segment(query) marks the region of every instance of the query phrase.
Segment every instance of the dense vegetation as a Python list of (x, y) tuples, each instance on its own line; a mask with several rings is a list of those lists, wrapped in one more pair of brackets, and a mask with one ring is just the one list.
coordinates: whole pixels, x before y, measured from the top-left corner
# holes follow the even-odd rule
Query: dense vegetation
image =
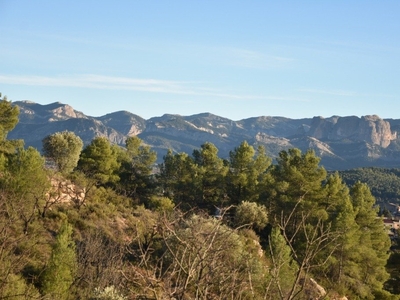
[(0, 299), (333, 299), (344, 295), (352, 299), (399, 299), (383, 288), (390, 276), (385, 268), (389, 255), (390, 241), (374, 208), (375, 199), (365, 183), (356, 182), (349, 188), (337, 173), (328, 175), (313, 152), (302, 153), (297, 148), (281, 152), (276, 164), (272, 165), (263, 148), (256, 149), (244, 142), (231, 151), (229, 160), (218, 158), (218, 150), (212, 143), (205, 143), (191, 155), (168, 152), (161, 165), (155, 168), (156, 154), (137, 137), (128, 137), (125, 149), (111, 144), (106, 138), (98, 137), (84, 147), (80, 138), (69, 132), (56, 133), (43, 139), (43, 149), (46, 159), (36, 149), (23, 147), (23, 141), (7, 141), (7, 133), (18, 123), (18, 109), (4, 98), (0, 106)]
[(394, 169), (371, 167), (373, 168), (360, 168), (344, 171), (340, 171), (340, 175), (347, 184), (352, 185), (358, 181), (367, 183), (370, 188), (372, 193), (378, 201), (396, 203), (400, 203), (400, 169)]

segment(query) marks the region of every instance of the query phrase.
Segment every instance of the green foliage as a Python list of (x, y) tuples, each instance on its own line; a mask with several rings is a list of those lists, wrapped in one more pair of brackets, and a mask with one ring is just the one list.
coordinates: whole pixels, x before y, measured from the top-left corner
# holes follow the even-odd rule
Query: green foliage
[(150, 146), (143, 145), (142, 141), (137, 137), (129, 137), (126, 141), (126, 152), (120, 152), (120, 156), (119, 158), (121, 165), (119, 172), (120, 181), (119, 186), (119, 190), (125, 194), (143, 203), (151, 194), (154, 187), (153, 181), (151, 176), (152, 174), (152, 170), (157, 158), (156, 152), (151, 150)]
[(0, 290), (0, 299), (24, 300), (27, 299), (39, 299), (40, 295), (39, 291), (31, 284), (28, 284), (25, 280), (21, 275), (10, 274), (6, 281), (2, 283)]
[(184, 219), (179, 227), (171, 231), (171, 228), (167, 228), (168, 238), (164, 241), (168, 250), (166, 256), (169, 260), (169, 269), (173, 270), (177, 268), (181, 271), (170, 274), (178, 292), (175, 296), (180, 297), (185, 294), (191, 294), (195, 299), (207, 298), (213, 295), (219, 298), (231, 297), (235, 299), (256, 297), (255, 295), (262, 291), (265, 278), (264, 271), (266, 266), (256, 250), (250, 251), (245, 238), (215, 219), (195, 215), (189, 218)]
[(156, 212), (147, 209), (143, 206), (139, 206), (134, 209), (133, 214), (135, 218), (135, 226), (134, 230), (136, 239), (139, 244), (143, 243), (148, 244), (156, 234), (155, 229), (157, 225), (159, 214)]
[(268, 294), (272, 295), (276, 295), (276, 298), (285, 299), (287, 298), (295, 283), (296, 276), (299, 270), (299, 267), (292, 257), (291, 249), (284, 238), (281, 234), (278, 228), (274, 227), (269, 238), (269, 257), (271, 262), (271, 266), (269, 272), (269, 279), (267, 287)]
[(12, 189), (15, 193), (19, 193), (24, 195), (29, 194), (35, 196), (43, 192), (43, 184), (47, 189), (49, 186), (49, 182), (47, 177), (47, 173), (44, 168), (44, 159), (36, 149), (30, 147), (27, 149), (22, 149), (10, 157), (7, 162), (7, 173), (8, 177), (3, 177), (3, 182), (6, 186), (8, 190)]
[(164, 162), (160, 166), (159, 183), (163, 191), (164, 196), (170, 198), (180, 209), (187, 210), (196, 206), (199, 195), (199, 189), (201, 178), (200, 170), (192, 158), (185, 153), (172, 154), (169, 150), (167, 154), (164, 158)]
[(228, 171), (228, 167), (224, 163), (222, 159), (218, 157), (218, 149), (211, 143), (206, 143), (201, 145), (201, 149), (193, 151), (194, 162), (197, 166), (200, 177), (199, 184), (199, 193), (197, 201), (197, 205), (205, 209), (213, 209), (215, 205), (220, 206), (225, 201), (224, 196), (226, 193), (226, 184), (225, 178)]
[(18, 107), (12, 105), (11, 101), (8, 101), (6, 95), (1, 99), (0, 97), (0, 156), (4, 154), (9, 154), (14, 152), (16, 148), (19, 148), (23, 146), (23, 141), (19, 140), (7, 140), (7, 136), (8, 132), (12, 130), (18, 124), (19, 111)]
[(234, 219), (236, 226), (249, 226), (261, 230), (267, 225), (268, 220), (268, 216), (267, 211), (265, 206), (252, 202), (245, 201), (238, 205), (236, 210)]
[[(18, 121), (19, 111), (18, 107), (12, 105), (11, 101), (8, 101), (6, 96), (4, 96), (2, 100), (0, 97), (0, 130), (1, 128), (0, 134), (0, 138), (1, 140), (5, 140), (7, 136), (7, 133), (13, 129), (17, 125)], [(1, 93), (0, 96), (1, 98)]]
[(264, 148), (259, 147), (256, 156), (256, 150), (246, 142), (242, 142), (240, 146), (233, 151), (230, 152), (229, 171), (227, 176), (228, 186), (228, 195), (231, 200), (231, 203), (236, 204), (240, 203), (242, 201), (258, 201), (265, 185), (266, 178), (266, 172), (271, 163), (270, 159), (266, 157)]
[[(377, 212), (373, 208), (375, 201), (367, 186), (359, 183), (352, 188), (350, 193), (337, 174), (327, 178), (325, 170), (318, 165), (319, 160), (312, 151), (302, 155), (298, 149), (293, 149), (286, 152), (281, 152), (279, 157), (277, 166), (272, 169), (272, 180), (269, 193), (271, 221), (281, 230), (286, 242), (291, 248), (293, 257), (298, 263), (300, 271), (293, 290), (301, 291), (304, 287), (300, 285), (300, 278), (308, 275), (325, 273), (331, 281), (326, 281), (321, 277), (328, 287), (330, 285), (342, 294), (350, 294), (366, 299), (375, 291), (380, 291), (387, 278), (385, 266), (388, 257), (387, 253), (390, 246), (389, 239), (383, 228), (382, 221), (377, 218)], [(296, 293), (291, 292), (289, 298), (295, 297)]]
[(166, 197), (158, 196), (152, 196), (149, 200), (148, 207), (151, 209), (163, 212), (172, 212), (175, 206), (172, 200)]
[[(77, 170), (69, 174), (76, 162), (61, 150), (59, 168), (65, 172), (57, 175), (61, 181), (71, 182), (67, 189), (77, 188), (84, 195), (78, 200), (73, 197), (71, 202), (51, 202), (50, 177), (55, 174), (44, 169), (44, 160), (34, 148), (0, 148), (0, 298), (23, 299), (29, 298), (58, 299), (125, 299), (129, 297), (151, 297), (159, 299), (311, 299), (309, 283), (311, 277), (331, 292), (330, 296), (346, 295), (355, 299), (393, 299), (392, 295), (382, 288), (388, 277), (385, 267), (390, 242), (374, 209), (375, 200), (366, 184), (355, 182), (348, 188), (337, 173), (329, 175), (319, 164), (320, 159), (311, 151), (302, 154), (297, 148), (281, 152), (276, 165), (272, 165), (263, 148), (254, 149), (246, 141), (234, 149), (226, 162), (218, 157), (218, 150), (212, 143), (205, 143), (190, 156), (184, 153), (167, 153), (156, 177), (153, 173), (155, 153), (136, 136), (126, 140), (126, 149), (109, 143), (106, 138), (96, 138), (81, 153)], [(55, 149), (67, 148), (69, 133), (63, 132), (44, 139)], [(209, 215), (216, 208), (236, 207), (234, 216), (226, 214), (220, 219)], [(16, 121), (10, 117), (4, 131), (12, 129)], [(0, 104), (0, 114), (10, 108), (9, 102)], [(55, 239), (50, 233), (59, 231)]]
[(66, 131), (62, 132), (58, 132), (54, 134), (48, 136), (43, 139), (43, 149), (44, 155), (52, 159), (55, 163), (59, 171), (63, 173), (70, 173), (77, 166), (80, 154), (82, 150), (83, 144), (82, 140), (72, 132)]
[(389, 257), (388, 250), (390, 246), (390, 241), (385, 231), (382, 226), (382, 221), (377, 216), (377, 211), (373, 209), (375, 201), (367, 185), (357, 182), (351, 190), (352, 199), (354, 210), (356, 214), (355, 220), (360, 229), (359, 234), (360, 235), (357, 260), (359, 271), (355, 280), (359, 280), (364, 285), (368, 286), (368, 289), (364, 289), (360, 291), (364, 297), (374, 291), (379, 291), (383, 289), (383, 284), (389, 277), (385, 267), (387, 261)]
[(0, 299), (34, 299), (38, 296), (38, 292), (33, 283), (34, 276), (39, 273), (37, 268), (40, 261), (46, 255), (40, 255), (46, 252), (46, 245), (40, 244), (49, 242), (41, 237), (42, 236), (33, 233), (33, 229), (30, 230), (28, 235), (18, 233), (19, 225), (14, 223), (10, 220), (0, 221), (0, 227), (1, 231), (0, 242), (1, 251), (0, 256)]
[(31, 148), (23, 150), (9, 157), (0, 178), (0, 299), (33, 299), (40, 296), (32, 283), (42, 267), (41, 261), (45, 260), (48, 253), (48, 246), (49, 240), (42, 226), (40, 215), (38, 208), (42, 203), (45, 190), (48, 185), (46, 174), (43, 168), (43, 160), (35, 149)]
[(83, 149), (80, 159), (78, 163), (78, 169), (80, 170), (89, 177), (95, 179), (99, 185), (104, 185), (108, 183), (115, 183), (119, 181), (119, 177), (117, 173), (120, 166), (117, 160), (117, 151), (111, 145), (107, 138), (103, 137), (98, 137), (93, 140), (90, 144)]
[(318, 258), (320, 260), (326, 260), (326, 264), (316, 270), (330, 280), (326, 282), (323, 281), (327, 286), (332, 285), (334, 290), (339, 293), (345, 295), (352, 294), (355, 288), (365, 286), (354, 280), (355, 275), (359, 271), (354, 267), (356, 266), (357, 254), (359, 248), (360, 238), (359, 234), (360, 229), (355, 219), (356, 218), (348, 188), (342, 181), (337, 173), (328, 178), (324, 188), (326, 193), (326, 197), (323, 203), (329, 215), (329, 220), (331, 223), (331, 228), (334, 235), (334, 243), (328, 245)]
[(28, 233), (28, 227), (36, 218), (40, 216), (40, 211), (45, 204), (46, 193), (49, 191), (50, 185), (47, 172), (44, 168), (44, 160), (36, 149), (29, 147), (27, 150), (21, 149), (16, 153), (8, 156), (6, 164), (6, 171), (0, 179), (0, 186), (7, 195), (8, 202), (9, 207), (18, 215), (23, 224), (24, 232)]
[[(320, 160), (313, 151), (309, 151), (304, 154), (298, 149), (291, 149), (287, 151), (282, 151), (279, 155), (278, 164), (272, 167), (271, 173), (273, 179), (268, 183), (269, 189), (269, 203), (265, 206), (269, 207), (272, 223), (285, 221), (285, 230), (291, 240), (295, 234), (299, 232), (297, 227), (300, 219), (315, 219), (314, 222), (318, 222), (319, 218), (326, 218), (325, 211), (320, 205), (325, 198), (325, 194), (323, 190), (322, 184), (326, 177), (326, 172), (324, 168), (319, 165)], [(282, 221), (283, 216), (291, 219)]]
[(67, 221), (63, 221), (60, 229), (57, 235), (55, 244), (54, 245), (49, 263), (45, 270), (42, 281), (43, 285), (42, 289), (45, 294), (58, 299), (71, 299), (70, 289), (74, 281), (77, 270), (77, 261), (75, 249), (75, 243), (72, 238), (72, 234), (73, 228)]
[(357, 181), (362, 182), (368, 184), (371, 190), (371, 192), (377, 200), (382, 201), (387, 203), (389, 202), (400, 203), (400, 169), (389, 169), (372, 167), (370, 168), (359, 168), (351, 170), (343, 171), (338, 172), (348, 186), (353, 186)]
[(387, 291), (383, 290), (377, 290), (379, 291), (374, 291), (373, 295), (374, 299), (379, 300), (398, 300), (399, 298), (399, 296), (398, 295), (394, 295)]

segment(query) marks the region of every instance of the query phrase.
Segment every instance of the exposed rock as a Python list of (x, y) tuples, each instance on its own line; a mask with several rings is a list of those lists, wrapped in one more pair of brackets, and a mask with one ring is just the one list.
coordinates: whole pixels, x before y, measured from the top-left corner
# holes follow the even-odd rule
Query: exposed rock
[(325, 289), (321, 286), (312, 278), (309, 279), (309, 280), (311, 284), (311, 288), (313, 289), (315, 294), (318, 295), (313, 299), (321, 299), (326, 296), (327, 293)]
[(295, 138), (291, 139), (292, 146), (301, 149), (311, 149), (320, 157), (334, 157), (338, 159), (340, 159), (340, 157), (335, 154), (333, 149), (332, 149), (328, 143), (323, 142), (320, 140), (313, 137), (307, 136), (302, 136), (304, 137)]
[(230, 151), (245, 141), (254, 146), (263, 145), (268, 155), (273, 158), (277, 157), (280, 151), (295, 147), (304, 152), (312, 148), (321, 159), (321, 165), (330, 170), (337, 170), (371, 166), (382, 167), (400, 167), (400, 140), (397, 136), (397, 130), (400, 130), (400, 120), (384, 120), (375, 115), (361, 117), (351, 116), (333, 116), (329, 118), (315, 117), (311, 119), (292, 119), (281, 117), (262, 116), (235, 121), (208, 113), (185, 116), (167, 114), (147, 120), (126, 111), (114, 112), (101, 117), (91, 117), (75, 110), (70, 106), (58, 102), (46, 105), (41, 105), (27, 101), (18, 101), (13, 103), (20, 107), (20, 121), (14, 130), (9, 133), (8, 139), (23, 139), (26, 145), (42, 150), (42, 139), (47, 135), (66, 130), (71, 131), (80, 136), (86, 145), (99, 136), (107, 137), (112, 143), (124, 146), (127, 137), (137, 135), (158, 154), (158, 162), (162, 162), (163, 157), (169, 149), (175, 152), (185, 152), (189, 154), (206, 142), (211, 142), (218, 148), (220, 157), (228, 159)]
[(332, 140), (336, 141), (349, 139), (355, 141), (363, 141), (380, 146), (384, 148), (388, 147), (392, 141), (397, 139), (397, 133), (391, 131), (389, 122), (385, 121), (374, 114), (373, 116), (366, 116), (359, 118), (354, 116), (346, 117), (334, 117), (327, 119), (320, 117), (314, 117), (311, 124), (311, 127), (308, 133), (312, 137), (323, 140)]
[(50, 118), (49, 121), (57, 121), (57, 120), (65, 118), (65, 119), (70, 118), (77, 118), (77, 115), (72, 107), (68, 105), (60, 105), (60, 106), (52, 110), (53, 114), (58, 118)]
[(83, 202), (85, 198), (86, 194), (85, 189), (77, 186), (69, 181), (62, 178), (51, 178), (51, 189), (48, 194), (49, 202), (54, 203), (67, 203), (71, 204), (72, 203), (79, 204)]

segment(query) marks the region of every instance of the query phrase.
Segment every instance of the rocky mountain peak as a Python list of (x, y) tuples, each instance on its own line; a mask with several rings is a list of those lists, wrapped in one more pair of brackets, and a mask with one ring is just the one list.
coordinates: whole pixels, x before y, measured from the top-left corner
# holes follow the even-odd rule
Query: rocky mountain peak
[(53, 122), (63, 120), (67, 120), (73, 118), (87, 118), (87, 116), (81, 112), (74, 110), (70, 105), (57, 102), (45, 105), (41, 105), (30, 101), (17, 101), (12, 103), (18, 106), (20, 111), (20, 122), (30, 123), (45, 122)]
[(134, 136), (139, 134), (144, 131), (146, 121), (139, 116), (131, 113), (127, 111), (120, 111), (112, 113), (102, 116), (97, 119), (106, 125), (115, 129), (123, 134), (127, 136)]
[(341, 117), (334, 117), (327, 119), (320, 117), (314, 117), (312, 120), (310, 129), (308, 133), (310, 136), (318, 139), (325, 140), (338, 141), (348, 139), (359, 141), (363, 141), (380, 146), (384, 148), (388, 147), (390, 145), (391, 141), (397, 139), (397, 132), (391, 132), (390, 123), (375, 115), (368, 115), (360, 118), (355, 116)]
[(57, 107), (54, 108), (50, 110), (55, 116), (57, 118), (55, 118), (49, 121), (55, 121), (59, 119), (63, 119), (76, 118), (78, 117), (79, 112), (76, 112), (71, 106), (57, 102)]

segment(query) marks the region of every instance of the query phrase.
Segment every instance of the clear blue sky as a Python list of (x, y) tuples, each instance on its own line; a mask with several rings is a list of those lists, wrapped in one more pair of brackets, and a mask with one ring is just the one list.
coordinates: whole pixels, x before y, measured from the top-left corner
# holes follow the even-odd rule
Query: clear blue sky
[(97, 116), (125, 109), (146, 119), (166, 113), (185, 115), (208, 112), (235, 120), (256, 116), (283, 116), (291, 118), (339, 116), (376, 114), (384, 118), (400, 118), (400, 1), (249, 1), (221, 0), (121, 1), (0, 0), (0, 91), (13, 101), (28, 100), (43, 104), (59, 101), (70, 105), (88, 115)]

